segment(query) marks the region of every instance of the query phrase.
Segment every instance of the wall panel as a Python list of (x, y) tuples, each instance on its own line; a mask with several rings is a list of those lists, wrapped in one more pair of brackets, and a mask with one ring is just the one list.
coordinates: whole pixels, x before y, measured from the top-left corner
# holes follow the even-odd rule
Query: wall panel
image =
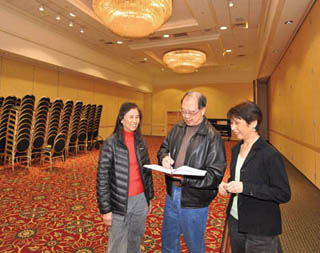
[(320, 57), (320, 5), (317, 1), (308, 16), (305, 20), (278, 67), (272, 75), (269, 85), (269, 108), (270, 116), (269, 127), (271, 135), (270, 142), (295, 166), (313, 183), (320, 189), (319, 176), (319, 164), (320, 142), (319, 138), (320, 126)]
[(51, 101), (58, 97), (58, 74), (57, 72), (42, 68), (38, 67), (36, 67), (34, 71), (35, 79), (33, 90), (33, 94), (35, 95), (36, 101), (37, 102), (43, 96), (45, 96), (50, 97)]
[(34, 66), (21, 62), (11, 60), (4, 58), (2, 62), (1, 77), (2, 75), (2, 87), (1, 91), (3, 96), (14, 95), (18, 97), (22, 97), (27, 94), (32, 94), (33, 89), (34, 71)]

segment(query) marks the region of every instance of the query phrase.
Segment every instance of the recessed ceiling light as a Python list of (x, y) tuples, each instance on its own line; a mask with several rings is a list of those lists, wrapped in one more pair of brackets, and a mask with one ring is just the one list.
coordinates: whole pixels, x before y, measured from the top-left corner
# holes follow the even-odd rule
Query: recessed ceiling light
[(61, 20), (61, 17), (60, 16), (56, 16), (56, 20)]
[(146, 61), (149, 59), (145, 58), (142, 60)]
[(171, 36), (168, 34), (164, 34), (163, 37), (165, 38), (169, 38)]
[(43, 12), (45, 10), (43, 6), (40, 6), (39, 9), (39, 11)]
[(123, 44), (123, 41), (117, 41), (117, 44)]
[(220, 26), (220, 30), (227, 30), (229, 28), (226, 26)]
[(234, 5), (232, 1), (229, 1), (228, 5), (231, 9)]
[(283, 23), (285, 24), (293, 24), (293, 20), (288, 20)]
[(80, 33), (84, 33), (84, 29), (81, 28), (80, 31)]
[(75, 14), (70, 12), (69, 15), (72, 17), (76, 17), (76, 15)]
[(73, 27), (73, 23), (71, 21), (69, 24), (69, 27)]
[(228, 53), (232, 52), (232, 50), (230, 49), (226, 49), (227, 54)]

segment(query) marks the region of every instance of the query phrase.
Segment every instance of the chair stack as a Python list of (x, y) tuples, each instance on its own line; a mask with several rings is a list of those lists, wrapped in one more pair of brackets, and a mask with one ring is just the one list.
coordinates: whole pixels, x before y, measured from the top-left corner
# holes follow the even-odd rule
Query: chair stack
[(59, 130), (59, 133), (64, 133), (66, 137), (67, 138), (69, 131), (70, 124), (70, 120), (72, 115), (73, 107), (73, 101), (69, 100), (67, 100), (64, 106), (63, 111), (61, 122)]
[(97, 107), (94, 103), (93, 105), (91, 105), (90, 111), (88, 117), (88, 131), (87, 138), (88, 148), (90, 148), (91, 150), (93, 143), (93, 138), (94, 124), (96, 112)]
[(98, 143), (99, 131), (100, 122), (102, 110), (103, 106), (102, 105), (98, 105), (100, 106), (97, 106), (96, 114), (95, 115), (93, 127), (92, 140), (93, 145), (96, 145)]
[(16, 145), (16, 141), (15, 137), (18, 127), (18, 108), (17, 106), (13, 106), (10, 110), (8, 114), (8, 119), (6, 127), (6, 137), (4, 147), (4, 151), (3, 155), (4, 159), (4, 164), (7, 162), (11, 163), (11, 166), (14, 170), (14, 148)]
[(7, 126), (9, 118), (9, 114), (12, 107), (16, 106), (16, 104), (17, 98), (14, 96), (9, 96), (4, 99), (3, 100), (0, 112), (0, 155), (2, 159), (4, 157), (6, 140), (7, 138)]
[(78, 134), (78, 138), (76, 146), (76, 151), (78, 154), (78, 151), (82, 150), (87, 151), (88, 145), (87, 141), (88, 133), (88, 121), (86, 118), (82, 118), (80, 121)]
[[(27, 95), (23, 97), (20, 103), (18, 114), (18, 124), (15, 123), (15, 128), (13, 136), (11, 136), (11, 132), (8, 131), (8, 134), (6, 142), (5, 157), (5, 161), (8, 160), (11, 164), (12, 170), (14, 170), (14, 166), (16, 161), (21, 161), (25, 158), (27, 161), (27, 167), (31, 166), (30, 165), (31, 158), (29, 155), (29, 148), (31, 140), (31, 131), (33, 118), (35, 98), (34, 95)], [(11, 120), (13, 121), (9, 123), (11, 129), (13, 124), (14, 116), (12, 116)], [(12, 114), (16, 114), (15, 110), (11, 110)], [(12, 142), (11, 137), (14, 137)]]
[(0, 111), (3, 103), (4, 97), (1, 96), (0, 99)]
[(77, 101), (74, 107), (73, 113), (72, 115), (71, 126), (69, 130), (68, 139), (67, 137), (66, 151), (67, 157), (69, 154), (69, 152), (73, 152), (72, 151), (76, 153), (77, 151), (76, 147), (78, 138), (78, 134), (79, 126), (81, 115), (83, 104), (83, 102), (79, 101)]
[(42, 97), (39, 101), (35, 112), (35, 116), (32, 133), (31, 144), (29, 151), (29, 155), (31, 159), (36, 157), (41, 156), (42, 149), (45, 142), (48, 114), (50, 106), (50, 98), (46, 97)]
[(55, 99), (52, 104), (51, 108), (49, 112), (49, 118), (47, 126), (46, 143), (45, 141), (46, 146), (52, 147), (55, 139), (57, 135), (59, 130), (59, 126), (61, 113), (63, 106), (63, 101), (60, 99)]

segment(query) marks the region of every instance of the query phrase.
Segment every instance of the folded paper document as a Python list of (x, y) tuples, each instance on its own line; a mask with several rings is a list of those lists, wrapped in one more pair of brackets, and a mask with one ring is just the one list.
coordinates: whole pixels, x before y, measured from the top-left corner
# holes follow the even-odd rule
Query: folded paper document
[(151, 164), (147, 165), (144, 165), (144, 167), (162, 172), (173, 175), (182, 175), (199, 176), (203, 176), (205, 175), (207, 171), (203, 170), (196, 169), (188, 166), (182, 166), (178, 168), (174, 169), (167, 169), (159, 165)]

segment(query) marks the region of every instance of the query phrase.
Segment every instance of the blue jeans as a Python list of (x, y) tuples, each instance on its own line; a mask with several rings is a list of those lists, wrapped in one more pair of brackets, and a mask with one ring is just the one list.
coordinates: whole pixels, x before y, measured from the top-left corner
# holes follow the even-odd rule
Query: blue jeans
[(205, 253), (205, 239), (204, 235), (208, 216), (208, 207), (202, 208), (181, 208), (181, 188), (172, 185), (172, 196), (167, 195), (166, 197), (164, 215), (162, 227), (162, 253), (181, 253), (181, 246), (180, 241), (181, 233), (183, 234), (189, 253)]

